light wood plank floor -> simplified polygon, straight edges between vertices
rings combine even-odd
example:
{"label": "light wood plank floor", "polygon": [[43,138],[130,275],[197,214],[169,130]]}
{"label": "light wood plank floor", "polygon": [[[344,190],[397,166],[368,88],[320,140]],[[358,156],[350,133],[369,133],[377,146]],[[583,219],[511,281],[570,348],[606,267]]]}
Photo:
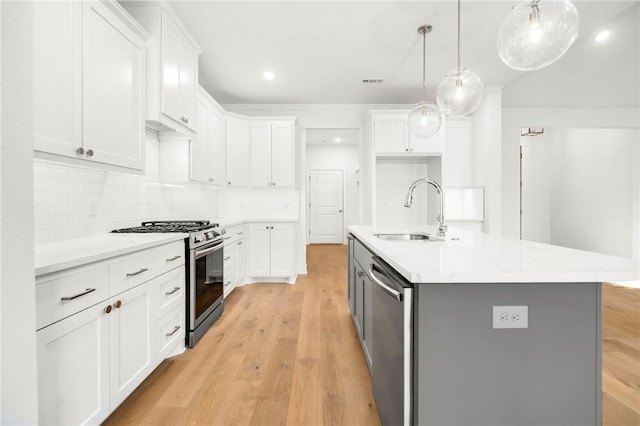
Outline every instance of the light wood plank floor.
{"label": "light wood plank floor", "polygon": [[[261,283],[238,288],[225,301],[225,313],[195,348],[162,363],[149,377],[106,421],[105,425],[380,425],[371,391],[369,373],[346,305],[346,247],[339,245],[309,245],[307,257],[309,275],[300,277],[295,285]],[[604,285],[603,293],[603,426],[640,426],[640,290]]]}

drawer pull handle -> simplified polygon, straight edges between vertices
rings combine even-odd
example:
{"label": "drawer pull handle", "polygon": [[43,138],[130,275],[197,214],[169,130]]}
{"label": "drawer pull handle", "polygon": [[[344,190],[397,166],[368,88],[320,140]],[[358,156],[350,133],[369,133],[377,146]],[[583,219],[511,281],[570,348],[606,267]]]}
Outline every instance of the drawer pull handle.
{"label": "drawer pull handle", "polygon": [[126,276],[129,277],[135,276],[147,271],[148,271],[148,268],[141,268],[140,270],[133,273],[127,273]]}
{"label": "drawer pull handle", "polygon": [[119,300],[115,302],[114,305],[115,308],[120,308],[122,306],[122,302]]}
{"label": "drawer pull handle", "polygon": [[364,272],[362,271],[358,271],[357,273],[358,277],[360,277],[364,276]]}
{"label": "drawer pull handle", "polygon": [[225,282],[224,286],[229,286],[231,283],[231,281],[226,281],[228,282]]}
{"label": "drawer pull handle", "polygon": [[226,257],[222,260],[226,261],[231,259],[231,257],[229,256],[227,257]]}
{"label": "drawer pull handle", "polygon": [[179,289],[180,291],[180,287],[175,287],[172,291],[168,292],[165,292],[165,295],[171,295],[178,291]]}
{"label": "drawer pull handle", "polygon": [[231,239],[231,237],[224,237],[224,241],[225,240]]}
{"label": "drawer pull handle", "polygon": [[177,255],[171,258],[167,258],[166,261],[168,262],[176,260],[182,257],[181,255]]}
{"label": "drawer pull handle", "polygon": [[168,333],[164,336],[168,337],[173,336],[180,328],[180,326],[175,326],[173,331],[169,333]]}
{"label": "drawer pull handle", "polygon": [[109,305],[103,309],[105,310],[104,311],[108,314],[112,311],[112,307],[113,306]]}
{"label": "drawer pull handle", "polygon": [[243,232],[237,232],[237,235],[243,235]]}
{"label": "drawer pull handle", "polygon": [[84,292],[77,294],[73,296],[67,297],[63,297],[62,296],[61,301],[68,301],[73,300],[80,297],[95,291],[97,289],[93,288],[87,288]]}
{"label": "drawer pull handle", "polygon": [[241,245],[242,245],[242,241],[240,241],[236,244]]}

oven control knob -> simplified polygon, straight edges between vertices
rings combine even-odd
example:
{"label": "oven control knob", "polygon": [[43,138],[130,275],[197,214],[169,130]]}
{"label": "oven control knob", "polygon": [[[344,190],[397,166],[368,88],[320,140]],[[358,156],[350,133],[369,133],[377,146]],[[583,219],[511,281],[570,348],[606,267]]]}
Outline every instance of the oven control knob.
{"label": "oven control knob", "polygon": [[213,239],[214,235],[213,236],[213,232],[208,232],[204,235],[206,235],[206,239],[209,240]]}
{"label": "oven control knob", "polygon": [[204,241],[204,240],[203,236],[194,236],[194,243],[199,243],[203,241]]}

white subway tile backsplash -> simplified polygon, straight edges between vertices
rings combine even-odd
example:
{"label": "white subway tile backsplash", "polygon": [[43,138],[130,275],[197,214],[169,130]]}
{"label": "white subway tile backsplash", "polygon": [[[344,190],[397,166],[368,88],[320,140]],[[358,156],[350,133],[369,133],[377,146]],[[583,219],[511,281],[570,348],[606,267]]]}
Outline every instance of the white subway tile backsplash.
{"label": "white subway tile backsplash", "polygon": [[211,191],[197,184],[189,184],[182,188],[165,188],[159,184],[159,143],[154,135],[148,132],[146,142],[146,170],[144,175],[129,174],[86,168],[34,159],[34,196],[35,242],[43,242],[106,233],[117,228],[136,226],[147,220],[168,220],[215,219],[217,215],[217,191]]}

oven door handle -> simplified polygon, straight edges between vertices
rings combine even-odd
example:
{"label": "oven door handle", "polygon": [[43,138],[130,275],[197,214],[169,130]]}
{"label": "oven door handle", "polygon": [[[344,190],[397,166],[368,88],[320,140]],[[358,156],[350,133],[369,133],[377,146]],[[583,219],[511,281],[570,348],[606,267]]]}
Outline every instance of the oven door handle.
{"label": "oven door handle", "polygon": [[214,246],[203,250],[196,250],[195,253],[195,258],[196,260],[208,255],[218,250],[223,248],[223,246],[222,241]]}

